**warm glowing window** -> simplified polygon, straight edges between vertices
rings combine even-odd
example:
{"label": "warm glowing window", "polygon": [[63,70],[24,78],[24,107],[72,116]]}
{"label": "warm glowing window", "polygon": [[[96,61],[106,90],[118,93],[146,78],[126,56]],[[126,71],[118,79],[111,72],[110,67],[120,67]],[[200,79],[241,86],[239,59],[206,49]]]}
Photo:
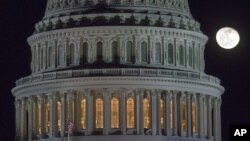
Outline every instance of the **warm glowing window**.
{"label": "warm glowing window", "polygon": [[119,128],[119,100],[116,98],[112,98],[111,103],[111,128]]}
{"label": "warm glowing window", "polygon": [[46,104],[45,115],[46,113],[46,121],[45,119],[46,122],[45,123],[46,133],[49,133],[50,125],[50,105],[48,101]]}
{"label": "warm glowing window", "polygon": [[41,108],[40,104],[38,104],[37,109],[38,109],[37,116],[37,132],[40,136],[41,132]]}
{"label": "warm glowing window", "polygon": [[173,100],[171,98],[170,105],[170,128],[173,128]]}
{"label": "warm glowing window", "polygon": [[143,106],[144,120],[144,128],[150,128],[150,104],[148,99],[146,98],[144,98],[143,102]]}
{"label": "warm glowing window", "polygon": [[187,124],[187,109],[186,100],[187,99],[183,98],[182,103],[182,130],[185,131],[186,131],[187,127],[186,122]]}
{"label": "warm glowing window", "polygon": [[193,133],[196,133],[197,131],[197,126],[196,121],[197,123],[197,116],[196,118],[197,112],[197,106],[195,102],[193,100],[192,105],[192,129]]}
{"label": "warm glowing window", "polygon": [[135,113],[134,106],[134,99],[133,98],[129,98],[127,101],[127,128],[134,128],[135,126],[135,122],[134,124],[135,119],[133,118],[135,118],[134,113],[135,115],[134,111]]}
{"label": "warm glowing window", "polygon": [[162,99],[160,100],[160,104],[161,118],[161,128],[164,128],[164,114],[165,116],[164,107],[164,100]]}
{"label": "warm glowing window", "polygon": [[96,119],[95,124],[96,122],[96,128],[103,128],[103,100],[99,98],[96,100]]}
{"label": "warm glowing window", "polygon": [[57,120],[58,130],[61,131],[61,102],[59,101],[58,100],[57,105],[58,119]]}
{"label": "warm glowing window", "polygon": [[85,98],[81,100],[81,125],[82,129],[85,129],[86,127],[86,99]]}

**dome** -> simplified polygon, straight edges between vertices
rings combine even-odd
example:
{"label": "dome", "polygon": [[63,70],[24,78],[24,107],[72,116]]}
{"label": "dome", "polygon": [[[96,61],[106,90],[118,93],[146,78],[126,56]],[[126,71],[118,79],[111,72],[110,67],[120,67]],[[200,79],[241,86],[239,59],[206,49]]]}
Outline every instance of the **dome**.
{"label": "dome", "polygon": [[142,141],[166,141],[221,141],[221,123],[220,118],[221,96],[224,91],[219,79],[204,72],[205,67],[204,52],[208,37],[201,32],[199,23],[193,19],[190,13],[187,0],[48,0],[47,6],[44,18],[36,24],[34,34],[28,38],[32,56],[30,67],[33,73],[17,80],[12,92],[15,97],[16,113],[16,138],[21,141],[33,140],[56,141],[62,140],[79,141],[125,141],[129,140]]}

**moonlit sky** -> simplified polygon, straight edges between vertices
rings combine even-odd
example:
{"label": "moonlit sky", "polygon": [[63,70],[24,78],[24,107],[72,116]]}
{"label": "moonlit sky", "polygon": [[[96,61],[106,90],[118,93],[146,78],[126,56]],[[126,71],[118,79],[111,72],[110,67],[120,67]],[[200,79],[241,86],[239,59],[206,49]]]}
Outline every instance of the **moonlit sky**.
{"label": "moonlit sky", "polygon": [[[202,31],[209,37],[205,52],[206,66],[206,73],[219,77],[226,90],[224,95],[222,97],[222,141],[229,141],[229,124],[250,124],[250,88],[249,84],[250,76],[250,38],[250,26],[249,5],[247,0],[189,0],[191,11],[194,18],[200,22]],[[15,128],[14,99],[11,93],[11,89],[15,86],[14,82],[19,78],[30,74],[30,52],[29,47],[26,41],[27,37],[33,33],[35,23],[42,19],[47,0],[0,0],[0,67],[0,138],[4,141],[14,141]],[[221,28],[226,26],[233,27],[238,31],[241,37],[241,41],[236,48],[229,50],[222,49],[215,41],[216,32]]]}

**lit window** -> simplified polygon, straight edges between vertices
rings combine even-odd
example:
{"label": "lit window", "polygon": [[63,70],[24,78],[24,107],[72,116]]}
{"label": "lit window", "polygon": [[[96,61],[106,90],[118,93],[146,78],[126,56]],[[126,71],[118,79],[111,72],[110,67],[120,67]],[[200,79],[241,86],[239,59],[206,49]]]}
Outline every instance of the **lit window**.
{"label": "lit window", "polygon": [[186,122],[187,124],[187,111],[186,102],[186,98],[183,98],[182,103],[182,131],[186,131],[187,127]]}
{"label": "lit window", "polygon": [[161,118],[161,127],[163,130],[164,126],[164,114],[165,116],[164,108],[165,110],[164,105],[164,100],[162,99],[160,100],[160,104]]}
{"label": "lit window", "polygon": [[116,98],[112,98],[111,103],[111,128],[119,128],[119,100]]}
{"label": "lit window", "polygon": [[85,129],[86,127],[86,99],[85,98],[81,100],[81,124],[82,126],[81,125],[82,129]]}
{"label": "lit window", "polygon": [[58,130],[61,131],[61,103],[59,100],[57,103],[57,109],[58,117],[57,115],[58,119],[57,120]]}
{"label": "lit window", "polygon": [[103,128],[103,100],[99,98],[96,100],[96,119],[95,124],[96,122],[96,128]]}
{"label": "lit window", "polygon": [[168,46],[168,62],[169,64],[173,64],[174,62],[174,55],[173,57],[174,53],[173,49],[174,51],[173,46],[174,45],[170,44]]}
{"label": "lit window", "polygon": [[46,129],[46,133],[49,133],[50,127],[50,106],[49,102],[46,102],[46,107],[45,111],[46,117],[45,127]]}
{"label": "lit window", "polygon": [[156,43],[155,46],[155,62],[157,63],[161,63],[161,54],[162,56],[161,49],[161,44],[160,43]]}
{"label": "lit window", "polygon": [[150,104],[148,99],[146,98],[144,98],[143,103],[143,109],[144,117],[143,115],[144,119],[144,128],[150,128]]}
{"label": "lit window", "polygon": [[133,98],[129,98],[127,101],[127,128],[134,128],[135,126],[134,121],[135,121],[134,117],[135,119],[134,111],[135,113],[134,106],[134,99]]}
{"label": "lit window", "polygon": [[145,41],[141,43],[141,61],[147,63],[148,61],[148,53],[147,48],[147,44]]}
{"label": "lit window", "polygon": [[197,116],[196,118],[197,112],[197,106],[195,102],[193,100],[192,105],[192,129],[193,133],[196,133],[197,131],[197,126],[196,121],[197,123]]}

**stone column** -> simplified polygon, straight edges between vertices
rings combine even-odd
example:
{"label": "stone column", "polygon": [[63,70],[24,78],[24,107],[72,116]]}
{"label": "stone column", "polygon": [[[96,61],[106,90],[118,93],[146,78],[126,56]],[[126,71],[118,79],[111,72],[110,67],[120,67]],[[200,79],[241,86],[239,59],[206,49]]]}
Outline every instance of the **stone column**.
{"label": "stone column", "polygon": [[75,100],[76,104],[74,104],[75,109],[76,111],[75,115],[78,115],[76,116],[75,117],[75,126],[76,124],[75,130],[78,131],[81,129],[81,114],[82,116],[81,111],[81,101],[83,97],[81,92],[77,92],[76,98],[77,97]]}
{"label": "stone column", "polygon": [[86,99],[87,97],[86,102],[86,114],[87,112],[86,117],[86,135],[91,135],[93,131],[93,111],[94,113],[93,106],[93,95],[92,97],[90,89],[85,89]]}
{"label": "stone column", "polygon": [[40,133],[41,131],[40,138],[44,139],[42,138],[45,138],[45,96],[43,95],[39,95],[38,98],[38,102],[40,106],[40,131],[41,129]]}
{"label": "stone column", "polygon": [[38,134],[38,119],[37,121],[38,117],[38,112],[37,108],[38,110],[37,97],[36,99],[34,96],[33,101],[34,99],[32,107],[33,115],[33,128],[32,126],[33,130],[33,137],[37,136]]}
{"label": "stone column", "polygon": [[23,97],[21,101],[22,103],[21,118],[21,140],[23,141],[27,141],[28,140],[27,133],[27,123],[26,112],[27,100],[24,98]]}
{"label": "stone column", "polygon": [[136,127],[137,135],[141,134],[140,133],[140,95],[137,90],[136,96],[135,94],[136,98],[136,101],[135,99],[136,103],[136,121],[135,124],[136,122]]}
{"label": "stone column", "polygon": [[192,107],[191,98],[191,94],[188,93],[186,98],[187,108],[187,137],[191,137],[192,135]]}
{"label": "stone column", "polygon": [[139,98],[140,96],[139,101],[139,114],[140,120],[139,118],[140,125],[139,123],[140,127],[140,131],[139,129],[141,135],[144,135],[144,113],[143,100],[143,96],[144,90],[140,89],[138,92],[139,94]]}
{"label": "stone column", "polygon": [[170,127],[171,122],[170,117],[171,119],[170,114],[170,102],[172,97],[172,93],[171,92],[167,92],[165,99],[165,117],[164,115],[165,119],[165,132],[167,136],[171,136],[170,130],[171,126]]}
{"label": "stone column", "polygon": [[177,93],[178,95],[177,91],[174,91],[173,94],[173,135],[175,136],[179,135],[177,133]]}
{"label": "stone column", "polygon": [[53,105],[54,108],[53,113],[54,111],[53,123],[54,121],[53,127],[54,125],[53,129],[53,133],[54,137],[58,137],[58,113],[59,115],[58,110],[58,100],[59,102],[58,92],[55,92],[53,97],[54,99],[53,98],[54,103],[54,107]]}
{"label": "stone column", "polygon": [[33,107],[33,103],[34,101],[33,97],[29,97],[28,102],[28,140],[32,141],[31,140],[33,139],[34,132],[33,131],[33,118],[34,120],[33,115],[33,109],[32,111]]}
{"label": "stone column", "polygon": [[65,103],[65,96],[66,92],[61,92],[63,93],[60,93],[61,108],[61,132],[60,132],[62,139],[64,137],[65,133],[65,110],[66,112]]}
{"label": "stone column", "polygon": [[54,114],[54,109],[55,105],[54,107],[54,101],[52,93],[51,92],[48,96],[49,103],[50,109],[50,124],[49,133],[49,137],[51,140],[54,136],[53,132],[54,134],[54,128],[55,124],[53,118],[54,120],[55,112]]}
{"label": "stone column", "polygon": [[220,98],[218,101],[218,126],[219,126],[218,130],[218,134],[219,138],[218,141],[221,141],[221,104],[222,102]]}
{"label": "stone column", "polygon": [[108,89],[103,89],[102,91],[104,102],[104,124],[103,133],[104,135],[108,135],[109,134],[110,126],[110,119],[111,121],[110,114],[110,100],[109,96]]}
{"label": "stone column", "polygon": [[[161,92],[162,91],[158,90],[156,92],[157,99],[157,103],[156,101],[157,105],[157,135],[161,135],[161,128],[162,130],[161,125]],[[163,105],[164,107],[164,104]]]}
{"label": "stone column", "polygon": [[180,92],[180,94],[181,95],[177,96],[177,108],[178,106],[177,113],[177,134],[178,136],[182,136],[182,130],[183,132],[182,127],[182,100],[184,97],[184,92]]}
{"label": "stone column", "polygon": [[72,121],[75,128],[74,117],[74,111],[73,107],[74,103],[74,94],[73,90],[70,90],[67,95],[67,104],[68,102],[67,106],[68,105],[67,109],[68,107],[68,112],[67,119],[68,117],[67,121],[69,121],[66,123],[66,127],[70,121],[71,123]]}
{"label": "stone column", "polygon": [[21,120],[20,116],[21,106],[20,101],[16,99],[15,104],[15,109],[16,123],[15,122],[16,128],[16,139],[19,140],[20,140],[20,122],[21,124],[20,118]]}
{"label": "stone column", "polygon": [[152,135],[156,135],[157,131],[157,114],[158,116],[157,111],[157,100],[156,91],[153,91],[151,95],[151,105],[150,103],[151,111],[151,123],[150,121],[152,130]]}
{"label": "stone column", "polygon": [[213,117],[213,130],[214,134],[212,135],[214,135],[214,139],[212,140],[217,141],[219,141],[219,136],[218,138],[219,134],[219,130],[218,127],[219,129],[218,123],[219,125],[218,118],[218,100],[219,99],[215,98],[213,100],[213,110],[214,108]]}
{"label": "stone column", "polygon": [[211,96],[208,96],[207,98],[208,102],[207,109],[208,109],[207,120],[208,118],[207,122],[208,126],[206,127],[208,127],[207,131],[208,129],[208,139],[211,140],[212,140],[212,109],[211,100]]}
{"label": "stone column", "polygon": [[198,122],[199,120],[198,127],[198,132],[199,138],[204,138],[204,120],[203,115],[204,113],[203,108],[204,110],[203,105],[203,96],[200,94],[198,97]]}
{"label": "stone column", "polygon": [[122,135],[126,135],[126,97],[127,91],[126,89],[122,89],[121,91],[120,100],[120,127]]}

